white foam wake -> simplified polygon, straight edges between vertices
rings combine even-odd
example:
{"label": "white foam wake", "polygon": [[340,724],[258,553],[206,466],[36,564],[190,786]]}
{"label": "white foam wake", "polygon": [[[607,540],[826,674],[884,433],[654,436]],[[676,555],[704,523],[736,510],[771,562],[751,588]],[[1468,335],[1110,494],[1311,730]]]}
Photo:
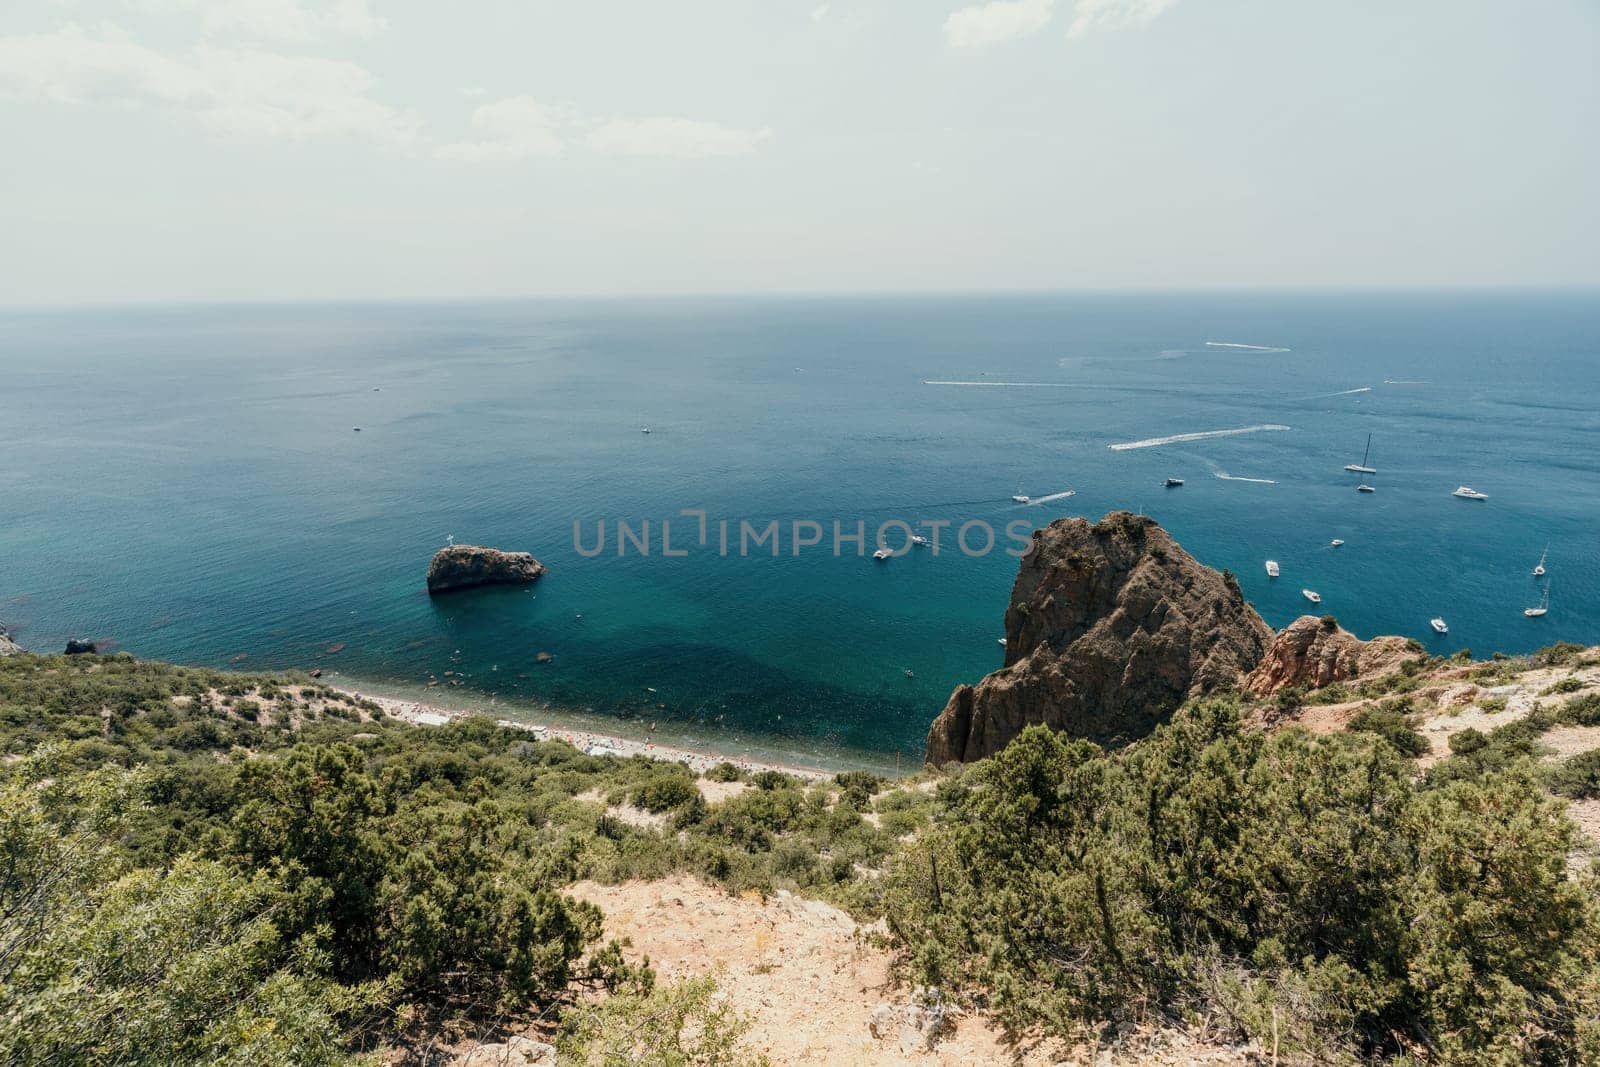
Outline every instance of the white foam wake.
{"label": "white foam wake", "polygon": [[1216,478],[1223,480],[1261,484],[1277,484],[1275,480],[1240,476],[1235,476],[1222,471],[1215,471],[1214,474]]}
{"label": "white foam wake", "polygon": [[1246,350],[1273,353],[1286,353],[1292,350],[1284,347],[1253,345],[1249,344],[1208,341],[1204,343],[1207,347]]}
{"label": "white foam wake", "polygon": [[1268,431],[1288,431],[1292,427],[1276,424],[1263,424],[1246,427],[1209,431],[1186,433],[1109,445],[1108,449],[1120,451],[1147,448],[1170,444]]}
{"label": "white foam wake", "polygon": [[1315,395],[1307,399],[1316,399],[1367,393],[1372,391],[1372,387],[1362,387],[1342,391]]}
{"label": "white foam wake", "polygon": [[1420,385],[1429,384],[1428,380],[1401,380],[1385,379],[1383,384],[1390,385]]}
{"label": "white foam wake", "polygon": [[1031,499],[1030,505],[1038,505],[1048,503],[1057,500],[1068,498],[1075,495],[1075,490],[1069,490]]}
{"label": "white foam wake", "polygon": [[934,386],[998,387],[1037,388],[1070,388],[1074,386],[1070,383],[1010,382],[1004,381],[968,381],[946,380],[925,380],[922,384]]}

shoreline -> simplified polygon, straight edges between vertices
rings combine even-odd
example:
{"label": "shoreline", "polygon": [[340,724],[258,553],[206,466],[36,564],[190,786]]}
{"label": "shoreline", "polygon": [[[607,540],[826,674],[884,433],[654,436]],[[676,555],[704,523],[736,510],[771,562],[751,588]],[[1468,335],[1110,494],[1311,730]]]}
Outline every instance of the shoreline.
{"label": "shoreline", "polygon": [[353,698],[370,701],[380,706],[386,715],[419,727],[440,726],[478,716],[492,717],[499,726],[528,732],[538,740],[562,740],[587,755],[611,755],[623,758],[638,756],[661,761],[684,763],[700,775],[725,762],[749,773],[772,770],[814,782],[831,780],[838,771],[854,768],[807,765],[785,761],[765,754],[735,753],[716,748],[694,749],[628,736],[613,731],[594,729],[561,719],[569,717],[547,711],[542,722],[504,717],[494,709],[457,706],[407,695],[392,695],[373,690],[372,685],[393,690],[397,687],[345,677],[318,679],[321,683]]}

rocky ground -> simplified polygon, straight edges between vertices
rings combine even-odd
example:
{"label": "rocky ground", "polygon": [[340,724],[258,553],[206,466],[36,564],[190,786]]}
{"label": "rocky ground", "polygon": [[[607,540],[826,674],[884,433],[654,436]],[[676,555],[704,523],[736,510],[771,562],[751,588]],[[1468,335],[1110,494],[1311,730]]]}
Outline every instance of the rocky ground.
{"label": "rocky ground", "polygon": [[1222,1067],[1267,1062],[1254,1050],[1175,1030],[1138,1034],[1101,1048],[1045,1046],[1008,1047],[986,1017],[916,1004],[915,995],[893,982],[890,953],[878,943],[877,932],[831,906],[782,892],[765,901],[753,894],[736,897],[694,879],[682,877],[607,886],[580,882],[570,892],[603,908],[608,936],[627,937],[668,981],[711,973],[731,1006],[754,1019],[744,1047],[768,1056],[774,1064],[974,1065],[983,1064],[1173,1067],[1185,1063]]}

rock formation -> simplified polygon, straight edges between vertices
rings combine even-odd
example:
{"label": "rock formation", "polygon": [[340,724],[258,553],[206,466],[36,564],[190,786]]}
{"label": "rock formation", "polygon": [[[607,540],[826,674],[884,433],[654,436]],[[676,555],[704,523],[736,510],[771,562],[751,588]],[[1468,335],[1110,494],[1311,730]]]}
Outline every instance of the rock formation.
{"label": "rock formation", "polygon": [[1006,640],[1005,666],[973,686],[959,686],[929,731],[926,759],[933,764],[981,759],[1000,750],[1028,724],[1041,723],[1106,744],[1122,744],[1145,735],[1187,699],[1232,685],[1259,663],[1274,634],[1246,602],[1235,579],[1198,563],[1151,519],[1114,511],[1095,524],[1081,518],[1061,519],[1036,532],[1022,561],[1005,618]]}
{"label": "rock formation", "polygon": [[73,638],[68,640],[65,650],[65,655],[97,654],[98,649],[95,641]]}
{"label": "rock formation", "polygon": [[436,553],[432,559],[427,576],[429,594],[493,584],[521,584],[533,582],[546,573],[546,568],[530,554],[525,552],[506,552],[492,548],[468,545],[452,545]]}
{"label": "rock formation", "polygon": [[1363,641],[1341,627],[1331,618],[1306,615],[1299,618],[1278,634],[1264,656],[1243,682],[1242,689],[1253,696],[1264,697],[1295,687],[1310,689],[1353,678],[1391,673],[1403,662],[1415,655],[1405,638],[1389,636]]}
{"label": "rock formation", "polygon": [[14,655],[23,653],[23,649],[11,639],[7,630],[2,626],[0,626],[0,656]]}

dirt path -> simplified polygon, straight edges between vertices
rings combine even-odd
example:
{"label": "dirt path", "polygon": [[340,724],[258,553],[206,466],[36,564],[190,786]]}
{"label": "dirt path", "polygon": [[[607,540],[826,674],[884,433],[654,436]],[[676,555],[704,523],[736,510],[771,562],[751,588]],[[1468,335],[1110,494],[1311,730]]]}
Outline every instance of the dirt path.
{"label": "dirt path", "polygon": [[[953,1032],[928,1047],[914,1030],[908,1033],[888,1016],[910,1001],[909,991],[890,984],[890,954],[871,944],[864,929],[845,913],[822,903],[783,893],[764,903],[754,895],[735,897],[687,876],[652,882],[632,882],[615,886],[580,883],[569,891],[605,910],[607,935],[631,938],[634,951],[647,956],[664,981],[711,973],[734,1008],[755,1018],[745,1043],[777,1064],[878,1065],[1087,1064],[1139,1067],[1196,1064],[1231,1067],[1258,1062],[1243,1049],[1203,1043],[1183,1034],[1163,1034],[1155,1046],[1126,1056],[1080,1049],[1035,1049],[1022,1054],[1008,1048],[981,1016],[959,1017]],[[875,1011],[881,1036],[873,1034]]]}

